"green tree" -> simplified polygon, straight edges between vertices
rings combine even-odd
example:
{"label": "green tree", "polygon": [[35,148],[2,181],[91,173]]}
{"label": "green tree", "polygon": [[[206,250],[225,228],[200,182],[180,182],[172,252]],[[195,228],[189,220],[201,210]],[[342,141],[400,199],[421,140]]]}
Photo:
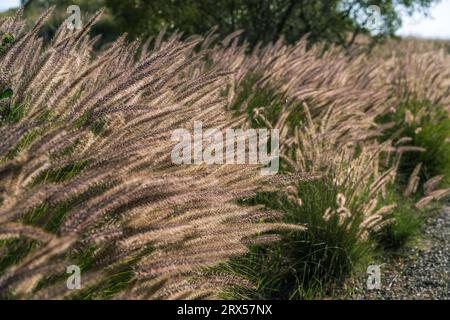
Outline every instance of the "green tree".
{"label": "green tree", "polygon": [[[48,19],[44,26],[40,31],[40,35],[44,38],[47,43],[52,39],[56,31],[69,16],[67,8],[72,5],[77,5],[80,7],[83,21],[87,21],[91,15],[105,6],[104,0],[23,0],[27,5],[25,8],[25,15],[29,23],[29,27],[33,27],[33,23],[43,12],[45,10],[51,6],[55,6],[55,10],[50,19]],[[116,21],[107,11],[99,21],[95,24],[91,30],[91,36],[102,35],[101,40],[97,43],[97,47],[99,47],[114,40],[120,35]]]}
{"label": "green tree", "polygon": [[261,41],[265,43],[278,39],[282,35],[289,42],[293,42],[307,34],[312,41],[325,41],[339,44],[345,46],[351,46],[359,35],[364,34],[369,35],[371,30],[369,23],[373,11],[367,11],[374,5],[378,7],[380,15],[379,23],[372,33],[374,40],[380,40],[393,35],[401,25],[400,10],[411,13],[418,10],[426,10],[435,0],[277,0],[126,0],[105,0],[105,4],[109,7],[116,18],[122,30],[129,32],[131,36],[142,35],[153,35],[164,27],[170,31],[179,30],[188,35],[205,33],[214,26],[218,26],[218,32],[222,35],[226,35],[238,29],[245,29],[244,36],[252,46]]}

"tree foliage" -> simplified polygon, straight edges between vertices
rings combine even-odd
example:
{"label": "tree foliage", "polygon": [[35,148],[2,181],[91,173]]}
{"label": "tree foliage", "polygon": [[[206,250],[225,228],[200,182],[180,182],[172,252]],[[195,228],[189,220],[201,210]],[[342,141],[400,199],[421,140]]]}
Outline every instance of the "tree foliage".
{"label": "tree foliage", "polygon": [[166,28],[170,31],[179,30],[188,35],[195,34],[203,34],[216,25],[219,33],[224,36],[238,29],[245,30],[244,35],[251,45],[255,45],[260,41],[266,43],[277,40],[282,35],[290,44],[308,33],[310,40],[315,41],[323,40],[345,46],[350,46],[359,34],[368,34],[372,26],[367,23],[374,12],[367,10],[375,4],[379,9],[380,17],[379,23],[373,31],[374,39],[381,39],[392,35],[401,25],[400,13],[402,9],[411,12],[428,8],[435,0],[318,0],[314,1],[306,0],[219,0],[105,0],[105,4],[110,8],[123,30],[129,32],[133,35],[144,34],[155,34],[162,28]]}

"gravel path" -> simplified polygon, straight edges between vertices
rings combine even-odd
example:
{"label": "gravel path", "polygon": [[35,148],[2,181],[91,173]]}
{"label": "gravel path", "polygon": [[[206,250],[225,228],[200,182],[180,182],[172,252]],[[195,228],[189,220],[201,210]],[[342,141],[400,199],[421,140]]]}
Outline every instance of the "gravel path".
{"label": "gravel path", "polygon": [[356,299],[450,299],[450,207],[446,207],[440,214],[429,218],[425,227],[423,239],[415,246],[406,250],[400,257],[388,257],[381,267],[381,290],[367,290],[366,285],[367,275],[363,275],[355,281],[359,284],[352,286],[345,298]]}

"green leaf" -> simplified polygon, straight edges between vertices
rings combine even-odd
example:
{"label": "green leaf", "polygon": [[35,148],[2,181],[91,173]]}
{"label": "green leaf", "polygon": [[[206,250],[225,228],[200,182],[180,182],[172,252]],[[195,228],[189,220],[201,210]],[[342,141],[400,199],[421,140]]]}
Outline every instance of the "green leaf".
{"label": "green leaf", "polygon": [[13,93],[13,90],[9,88],[5,89],[0,95],[0,99],[8,98],[12,97]]}
{"label": "green leaf", "polygon": [[3,35],[2,44],[5,45],[13,43],[14,41],[15,40],[13,35],[7,33]]}

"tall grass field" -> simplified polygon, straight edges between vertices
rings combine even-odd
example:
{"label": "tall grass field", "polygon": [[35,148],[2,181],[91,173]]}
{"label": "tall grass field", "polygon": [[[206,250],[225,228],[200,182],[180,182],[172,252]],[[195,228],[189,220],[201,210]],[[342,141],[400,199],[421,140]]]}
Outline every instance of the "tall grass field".
{"label": "tall grass field", "polygon": [[[290,44],[282,40],[252,47],[235,32],[225,37],[216,33],[187,37],[177,32],[161,32],[157,38],[129,40],[125,35],[101,47],[90,32],[102,15],[101,10],[73,31],[62,23],[50,41],[40,34],[53,12],[51,7],[31,24],[22,17],[22,10],[0,20],[0,299],[308,299],[336,298],[335,291],[355,274],[388,254],[405,248],[421,235],[421,228],[433,210],[439,210],[450,195],[450,52],[442,43],[413,39],[391,40],[365,51],[319,42],[312,44],[305,38]],[[190,133],[199,121],[206,129],[277,130],[279,134],[279,168],[277,174],[263,175],[261,163],[173,163],[171,156],[178,142],[173,139],[173,131],[182,129]],[[69,287],[70,266],[81,273],[81,285],[74,291]],[[226,146],[212,142],[216,155]],[[201,145],[199,152],[211,151],[211,145]],[[275,145],[269,142],[264,146],[273,152]]]}

